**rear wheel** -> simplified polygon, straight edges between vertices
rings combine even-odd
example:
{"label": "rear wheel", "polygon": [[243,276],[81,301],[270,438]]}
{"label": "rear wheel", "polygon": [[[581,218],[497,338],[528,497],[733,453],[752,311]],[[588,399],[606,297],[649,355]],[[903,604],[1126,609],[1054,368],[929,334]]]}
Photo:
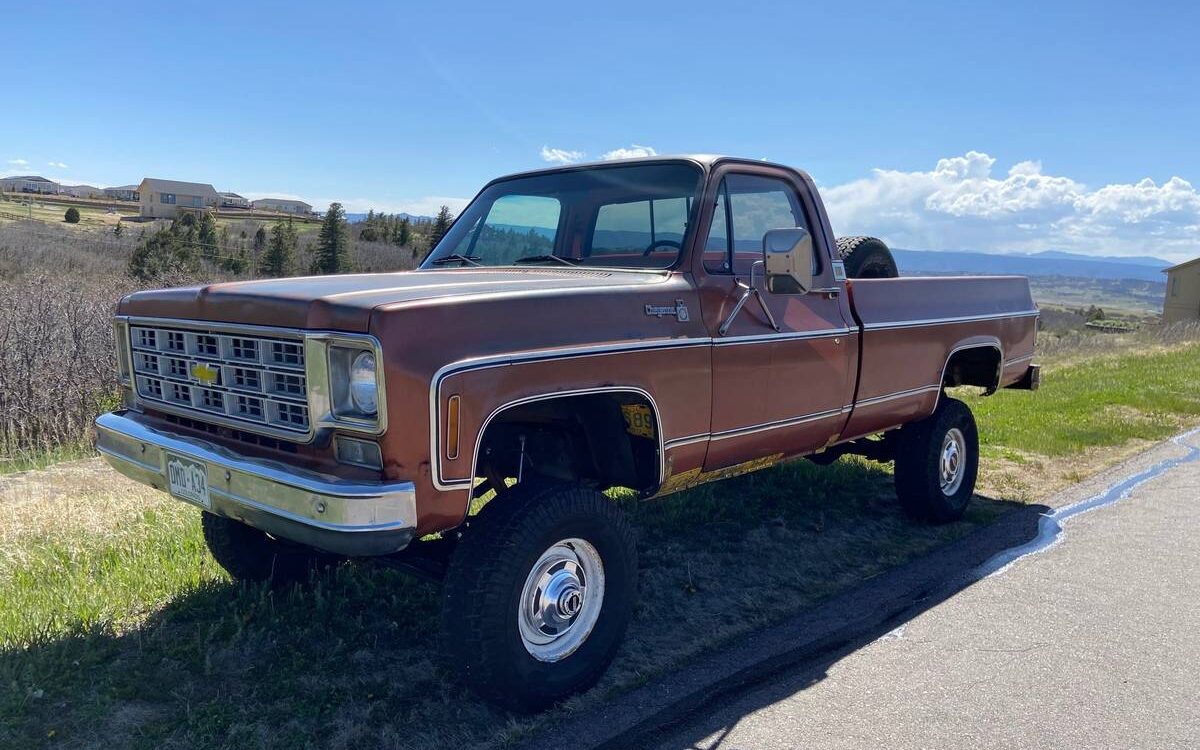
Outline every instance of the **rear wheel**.
{"label": "rear wheel", "polygon": [[270,580],[276,583],[283,584],[306,579],[312,569],[334,563],[335,557],[309,548],[278,540],[257,529],[232,519],[205,512],[202,515],[202,529],[207,547],[216,560],[235,580],[256,582]]}
{"label": "rear wheel", "polygon": [[633,532],[620,510],[600,493],[571,484],[521,483],[488,504],[470,523],[453,554],[445,580],[441,630],[444,656],[448,664],[474,692],[505,708],[523,712],[539,710],[595,684],[611,662],[626,630],[636,592],[637,553]]}
{"label": "rear wheel", "polygon": [[962,402],[943,395],[934,414],[923,420],[907,425],[898,432],[894,475],[897,494],[906,512],[913,517],[935,523],[948,523],[961,518],[973,493],[978,467],[978,436],[975,421],[968,407]]}
{"label": "rear wheel", "polygon": [[848,278],[895,278],[899,276],[898,270],[891,252],[884,242],[874,237],[852,236],[836,238],[838,255],[843,262]]}

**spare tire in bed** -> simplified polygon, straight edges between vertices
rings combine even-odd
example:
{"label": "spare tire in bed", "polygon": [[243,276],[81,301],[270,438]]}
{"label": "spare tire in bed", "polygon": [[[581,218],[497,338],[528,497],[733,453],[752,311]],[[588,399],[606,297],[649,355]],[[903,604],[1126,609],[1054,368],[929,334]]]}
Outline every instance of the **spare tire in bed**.
{"label": "spare tire in bed", "polygon": [[859,236],[837,237],[837,252],[844,264],[847,278],[895,278],[899,276],[898,270],[893,257],[885,243],[874,237]]}

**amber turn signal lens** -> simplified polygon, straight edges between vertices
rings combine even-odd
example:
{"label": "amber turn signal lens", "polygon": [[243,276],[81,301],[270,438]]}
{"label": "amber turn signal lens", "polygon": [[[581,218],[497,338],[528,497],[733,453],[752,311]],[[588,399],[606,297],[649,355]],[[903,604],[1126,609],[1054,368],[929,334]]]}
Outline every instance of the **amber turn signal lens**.
{"label": "amber turn signal lens", "polygon": [[451,396],[448,401],[447,410],[447,424],[446,455],[449,460],[457,459],[459,454],[459,424],[460,398],[457,394]]}

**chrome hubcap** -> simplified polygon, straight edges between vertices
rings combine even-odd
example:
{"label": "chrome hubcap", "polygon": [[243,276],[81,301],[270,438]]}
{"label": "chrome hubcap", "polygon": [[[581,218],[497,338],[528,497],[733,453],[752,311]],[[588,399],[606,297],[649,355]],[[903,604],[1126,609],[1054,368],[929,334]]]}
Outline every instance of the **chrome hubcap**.
{"label": "chrome hubcap", "polygon": [[952,428],[946,434],[943,440],[939,464],[939,475],[941,490],[947,496],[955,494],[960,487],[965,473],[966,459],[965,439],[961,431],[957,428]]}
{"label": "chrome hubcap", "polygon": [[518,625],[523,644],[529,654],[540,661],[553,662],[567,657],[581,646],[596,624],[603,602],[605,580],[602,562],[596,549],[587,541],[573,538],[558,542],[545,551],[531,569],[523,588],[519,604]]}

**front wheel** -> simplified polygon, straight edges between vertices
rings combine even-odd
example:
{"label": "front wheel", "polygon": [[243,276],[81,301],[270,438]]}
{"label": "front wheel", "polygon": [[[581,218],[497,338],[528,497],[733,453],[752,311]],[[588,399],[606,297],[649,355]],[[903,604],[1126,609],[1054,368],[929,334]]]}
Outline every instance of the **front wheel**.
{"label": "front wheel", "polygon": [[973,493],[978,469],[978,435],[975,421],[966,403],[944,396],[932,416],[905,426],[898,433],[894,477],[897,494],[906,512],[916,518],[934,523],[948,523],[961,518]]}
{"label": "front wheel", "polygon": [[591,489],[561,484],[522,483],[489,503],[471,522],[455,550],[445,579],[441,627],[444,658],[466,685],[493,703],[517,712],[537,711],[593,685],[608,667],[625,633],[636,592],[637,553],[633,532],[620,510],[609,499]]}
{"label": "front wheel", "polygon": [[234,580],[256,582],[269,581],[281,585],[304,580],[312,570],[332,564],[336,558],[313,549],[278,540],[259,530],[235,520],[203,511],[202,516],[202,531],[208,549],[217,562]]}

